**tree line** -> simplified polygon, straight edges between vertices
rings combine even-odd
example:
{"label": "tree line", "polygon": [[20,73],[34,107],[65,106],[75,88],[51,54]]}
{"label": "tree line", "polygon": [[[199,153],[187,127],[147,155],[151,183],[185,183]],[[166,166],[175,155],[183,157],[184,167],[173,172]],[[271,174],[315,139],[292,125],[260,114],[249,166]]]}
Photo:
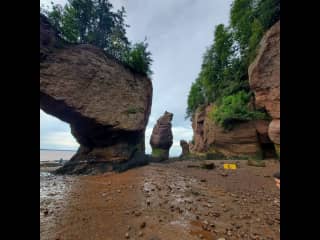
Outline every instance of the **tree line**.
{"label": "tree line", "polygon": [[251,109],[250,104],[252,94],[250,90],[248,79],[248,67],[256,55],[258,45],[264,33],[275,23],[280,19],[280,0],[234,0],[231,5],[230,14],[229,25],[227,26],[220,24],[215,27],[213,43],[208,47],[204,53],[200,72],[193,83],[189,92],[187,103],[186,118],[191,118],[198,109],[211,103],[216,104],[210,115],[213,120],[220,125],[226,128],[231,128],[234,123],[253,119],[268,118],[264,109]]}
{"label": "tree line", "polygon": [[150,67],[152,62],[151,53],[147,50],[148,46],[146,39],[142,42],[132,44],[128,39],[126,35],[126,28],[130,26],[125,23],[126,12],[123,7],[117,11],[113,11],[113,5],[107,0],[69,0],[64,6],[51,2],[51,8],[48,6],[40,6],[40,12],[45,15],[46,15],[51,23],[59,32],[62,38],[67,41],[72,43],[87,44],[91,44],[100,48],[110,55],[131,68],[135,71],[150,76],[152,72]]}

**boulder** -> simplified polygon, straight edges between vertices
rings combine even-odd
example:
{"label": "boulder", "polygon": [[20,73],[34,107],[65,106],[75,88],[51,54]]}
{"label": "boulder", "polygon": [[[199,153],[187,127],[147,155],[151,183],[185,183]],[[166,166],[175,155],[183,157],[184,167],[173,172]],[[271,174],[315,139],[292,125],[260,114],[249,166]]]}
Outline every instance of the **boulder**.
{"label": "boulder", "polygon": [[280,146],[280,120],[278,119],[274,119],[270,124],[268,129],[268,133],[270,138],[275,144],[279,144]]}
{"label": "boulder", "polygon": [[152,148],[152,155],[154,158],[158,158],[160,160],[165,160],[169,158],[169,150],[173,143],[173,137],[171,127],[172,127],[171,123],[173,116],[173,114],[166,111],[165,111],[164,115],[159,118],[153,129],[152,134],[150,140],[150,144]]}
{"label": "boulder", "polygon": [[40,14],[40,109],[70,124],[72,134],[80,145],[79,149],[69,162],[57,172],[66,173],[92,173],[118,169],[124,166],[132,166],[142,161],[144,156],[144,135],[151,109],[152,99],[152,84],[150,79],[146,76],[136,73],[113,58],[107,55],[101,50],[91,45],[77,44],[70,44],[63,41],[44,16]]}

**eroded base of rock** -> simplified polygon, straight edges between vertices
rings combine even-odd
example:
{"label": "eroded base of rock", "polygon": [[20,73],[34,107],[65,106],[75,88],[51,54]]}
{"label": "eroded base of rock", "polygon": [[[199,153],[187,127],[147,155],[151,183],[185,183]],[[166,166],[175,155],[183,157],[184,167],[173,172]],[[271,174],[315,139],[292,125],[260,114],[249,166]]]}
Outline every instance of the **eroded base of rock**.
{"label": "eroded base of rock", "polygon": [[169,149],[153,148],[152,151],[152,155],[153,161],[161,161],[168,160],[169,158]]}
{"label": "eroded base of rock", "polygon": [[87,174],[92,175],[97,174],[114,171],[117,172],[121,172],[131,168],[132,168],[149,164],[149,158],[143,153],[137,151],[130,159],[126,160],[114,160],[112,161],[104,159],[96,159],[92,158],[92,155],[85,155],[77,153],[72,159],[63,166],[54,172],[56,174],[73,174],[77,175],[82,174]]}

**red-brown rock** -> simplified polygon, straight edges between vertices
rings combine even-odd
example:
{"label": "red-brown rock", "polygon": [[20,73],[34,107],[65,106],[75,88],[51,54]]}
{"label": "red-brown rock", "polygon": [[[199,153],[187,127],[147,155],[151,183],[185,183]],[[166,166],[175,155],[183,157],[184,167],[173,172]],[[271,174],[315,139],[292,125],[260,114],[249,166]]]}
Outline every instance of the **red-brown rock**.
{"label": "red-brown rock", "polygon": [[230,131],[225,130],[221,127],[214,123],[214,121],[209,117],[209,113],[215,105],[210,105],[203,110],[197,111],[193,119],[192,124],[194,132],[194,144],[192,145],[190,150],[193,152],[216,152],[221,153],[226,156],[254,156],[261,152],[261,149],[254,121],[247,122],[238,124]]}
{"label": "red-brown rock", "polygon": [[152,83],[148,77],[135,73],[114,59],[108,56],[101,50],[91,45],[68,44],[61,39],[44,16],[40,14],[40,108],[46,112],[70,124],[72,134],[80,144],[80,148],[74,157],[65,166],[62,172],[71,173],[87,173],[111,170],[117,168],[122,164],[127,166],[135,165],[136,156],[144,156],[144,133],[151,109],[152,95]]}
{"label": "red-brown rock", "polygon": [[280,120],[278,119],[273,120],[271,123],[270,123],[268,131],[270,139],[276,144],[280,145]]}
{"label": "red-brown rock", "polygon": [[249,81],[251,89],[255,92],[255,105],[259,108],[265,108],[273,119],[269,128],[269,138],[276,144],[280,144],[280,21],[279,21],[269,29],[261,41],[258,54],[256,58],[249,68]]}
{"label": "red-brown rock", "polygon": [[261,41],[259,51],[257,56],[253,63],[250,66],[248,71],[249,73],[249,81],[251,89],[255,92],[255,104],[257,108],[265,108],[273,119],[280,119],[280,20],[272,27],[266,33]]}
{"label": "red-brown rock", "polygon": [[180,157],[184,157],[189,155],[190,151],[189,150],[189,146],[188,142],[184,140],[180,140],[180,145],[182,149],[182,153],[181,153]]}
{"label": "red-brown rock", "polygon": [[152,155],[160,160],[164,160],[169,158],[169,150],[173,143],[173,137],[171,127],[172,127],[171,123],[173,116],[173,114],[169,112],[165,111],[164,115],[159,118],[153,129],[152,134],[150,140],[150,144],[152,148]]}

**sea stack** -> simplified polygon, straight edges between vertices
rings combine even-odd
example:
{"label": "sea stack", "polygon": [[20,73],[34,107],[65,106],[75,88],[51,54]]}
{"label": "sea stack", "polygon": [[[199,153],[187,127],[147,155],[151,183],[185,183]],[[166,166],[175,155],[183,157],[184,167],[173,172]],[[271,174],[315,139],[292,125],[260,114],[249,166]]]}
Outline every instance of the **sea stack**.
{"label": "sea stack", "polygon": [[180,158],[181,158],[185,157],[189,155],[189,146],[188,142],[184,140],[180,140],[180,145],[182,149],[182,154],[181,152]]}
{"label": "sea stack", "polygon": [[164,115],[159,118],[155,126],[154,126],[150,140],[150,143],[152,147],[152,157],[156,160],[161,161],[165,160],[169,158],[169,150],[173,143],[173,137],[171,128],[172,126],[171,122],[173,117],[173,114],[169,112],[165,111]]}
{"label": "sea stack", "polygon": [[122,170],[139,165],[145,160],[145,147],[144,140],[145,130],[151,110],[152,98],[152,83],[148,77],[135,72],[113,58],[107,55],[99,48],[86,44],[70,44],[64,41],[50,24],[46,17],[40,14],[40,109],[70,124],[72,134],[80,145],[79,149],[69,162],[64,165],[57,173],[78,174],[92,174],[109,171]]}

